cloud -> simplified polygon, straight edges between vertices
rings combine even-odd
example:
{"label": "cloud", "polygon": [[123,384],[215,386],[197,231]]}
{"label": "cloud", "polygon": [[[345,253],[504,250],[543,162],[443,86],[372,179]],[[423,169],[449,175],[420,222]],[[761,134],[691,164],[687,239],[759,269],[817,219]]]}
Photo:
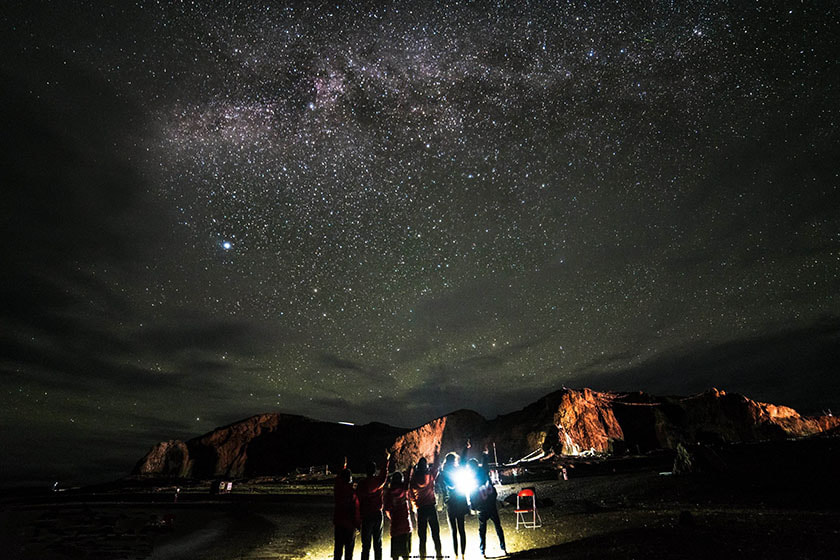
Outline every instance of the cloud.
{"label": "cloud", "polygon": [[239,353],[249,355],[260,354],[276,349],[293,338],[291,333],[270,323],[253,320],[217,319],[203,315],[197,315],[192,317],[171,319],[167,321],[162,321],[136,334],[139,345],[149,347],[151,354],[167,356],[194,352],[219,354],[225,352]]}
{"label": "cloud", "polygon": [[143,124],[138,111],[122,100],[100,79],[81,68],[61,63],[63,57],[43,55],[33,60],[26,56],[5,58],[0,74],[7,87],[3,88],[0,119],[6,132],[0,140],[0,159],[5,189],[0,225],[5,241],[4,250],[15,270],[39,271],[46,279],[58,272],[63,276],[79,269],[77,264],[103,260],[128,267],[163,234],[162,222],[166,216],[148,195],[145,183],[121,148],[135,139]]}
{"label": "cloud", "polygon": [[333,354],[325,353],[321,353],[319,356],[319,360],[322,366],[351,371],[364,374],[369,374],[369,371],[363,364],[349,360],[341,358]]}

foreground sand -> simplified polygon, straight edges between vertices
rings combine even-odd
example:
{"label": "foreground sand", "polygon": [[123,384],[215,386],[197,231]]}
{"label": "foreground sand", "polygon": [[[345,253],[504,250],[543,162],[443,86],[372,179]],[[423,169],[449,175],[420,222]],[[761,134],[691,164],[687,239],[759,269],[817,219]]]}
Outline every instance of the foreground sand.
{"label": "foreground sand", "polygon": [[[836,482],[838,448],[836,439],[821,442],[818,451],[803,445],[770,450],[755,448],[746,451],[761,460],[739,466],[737,457],[727,457],[735,466],[726,473],[666,477],[649,468],[620,473],[598,471],[585,476],[581,468],[567,481],[543,481],[501,486],[502,500],[526,486],[536,487],[543,524],[540,529],[516,529],[512,504],[503,504],[500,512],[512,558],[534,559],[549,558],[836,558],[840,549],[840,486]],[[19,559],[88,558],[219,559],[331,558],[332,547],[330,484],[313,484],[305,487],[241,485],[232,496],[210,497],[203,488],[187,489],[174,504],[169,488],[137,493],[83,493],[1,501],[2,558]],[[478,558],[477,518],[467,518],[468,558]],[[453,556],[444,512],[440,513],[444,555]],[[501,556],[492,526],[488,532],[489,557]],[[386,524],[385,558],[390,547]],[[357,539],[355,558],[360,558],[360,544]],[[419,552],[415,535],[414,554]],[[160,527],[168,519],[172,525]]]}

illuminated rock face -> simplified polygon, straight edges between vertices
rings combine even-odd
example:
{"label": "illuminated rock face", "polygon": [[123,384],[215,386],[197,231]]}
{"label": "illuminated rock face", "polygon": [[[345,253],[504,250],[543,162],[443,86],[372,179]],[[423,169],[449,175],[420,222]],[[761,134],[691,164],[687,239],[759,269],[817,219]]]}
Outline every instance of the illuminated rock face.
{"label": "illuminated rock face", "polygon": [[565,389],[550,394],[522,410],[489,421],[483,433],[483,441],[495,441],[500,461],[516,460],[540,449],[547,455],[576,455],[587,452],[606,453],[642,452],[654,449],[675,448],[678,443],[713,442],[742,442],[807,436],[831,430],[840,430],[838,419],[834,417],[803,418],[792,408],[753,401],[741,395],[725,393],[716,389],[688,397],[659,397],[642,393],[617,393]]}
{"label": "illuminated rock face", "polygon": [[183,441],[177,440],[171,440],[166,442],[162,442],[153,448],[140,462],[135,469],[140,469],[145,473],[154,473],[166,476],[177,477],[181,478],[190,476],[191,468],[191,462],[189,458],[189,451],[187,446]]}
{"label": "illuminated rock face", "polygon": [[586,450],[602,453],[610,451],[612,442],[624,438],[622,429],[616,418],[611,405],[615,395],[585,389],[581,391],[568,390],[564,392],[553,419],[558,432],[559,448],[562,454],[577,455]]}
{"label": "illuminated rock face", "polygon": [[429,463],[437,461],[442,462],[445,454],[451,451],[461,454],[467,439],[471,439],[474,448],[473,453],[480,452],[484,446],[484,438],[487,422],[482,416],[475,412],[467,410],[461,410],[439,418],[406,433],[395,440],[392,450],[396,468],[400,470],[404,470],[418,462],[421,457],[425,457]]}
{"label": "illuminated rock face", "polygon": [[465,410],[454,412],[411,430],[374,423],[358,427],[322,422],[299,416],[280,414],[260,414],[185,442],[175,440],[160,443],[138,462],[133,473],[139,475],[204,478],[268,476],[288,473],[299,468],[330,465],[334,470],[346,455],[354,472],[362,472],[367,461],[380,458],[385,448],[391,450],[397,469],[404,470],[424,456],[430,462],[441,460],[449,450],[461,453],[468,437],[472,443],[468,459],[486,450],[502,462],[514,461],[534,453],[545,455],[575,455],[588,452],[605,453],[641,452],[661,448],[675,449],[679,443],[746,442],[840,432],[840,419],[831,416],[803,417],[791,408],[753,401],[743,396],[714,389],[688,397],[658,397],[642,393],[613,393],[565,389],[550,394],[520,410],[488,421],[476,412]]}
{"label": "illuminated rock face", "polygon": [[521,410],[501,416],[488,422],[484,434],[485,442],[495,442],[499,461],[504,462],[514,461],[539,451],[545,454],[576,454],[593,449],[598,452],[609,452],[613,440],[621,439],[621,430],[610,407],[610,402],[615,396],[609,393],[601,393],[586,389],[581,390],[563,389],[547,395]]}

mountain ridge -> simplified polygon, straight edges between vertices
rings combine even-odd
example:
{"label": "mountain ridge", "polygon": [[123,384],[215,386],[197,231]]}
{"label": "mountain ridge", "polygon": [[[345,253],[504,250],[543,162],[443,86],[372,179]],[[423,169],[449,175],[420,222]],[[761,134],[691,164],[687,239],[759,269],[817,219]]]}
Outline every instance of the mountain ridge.
{"label": "mountain ridge", "polygon": [[135,466],[132,475],[182,478],[243,477],[279,475],[306,467],[334,465],[347,456],[353,469],[361,471],[368,460],[378,460],[388,448],[398,468],[405,468],[422,457],[437,461],[448,451],[462,452],[466,440],[472,441],[471,455],[486,449],[501,462],[513,462],[531,454],[545,459],[584,453],[613,454],[675,448],[678,443],[744,442],[807,436],[837,431],[840,420],[833,416],[804,417],[789,407],[754,401],[743,395],[714,389],[688,396],[657,396],[642,392],[614,392],[563,388],[548,394],[520,409],[489,420],[473,410],[460,409],[413,428],[400,428],[377,422],[357,426],[322,421],[295,414],[262,413],[218,428],[189,440],[168,440],[155,445]]}

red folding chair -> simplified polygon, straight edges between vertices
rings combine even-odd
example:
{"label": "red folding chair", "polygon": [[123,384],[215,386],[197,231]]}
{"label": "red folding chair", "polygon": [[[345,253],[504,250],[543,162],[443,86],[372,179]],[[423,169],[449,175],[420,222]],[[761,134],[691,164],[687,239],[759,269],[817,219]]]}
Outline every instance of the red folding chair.
{"label": "red folding chair", "polygon": [[[537,528],[542,526],[541,518],[537,510],[534,490],[530,489],[523,489],[517,495],[517,503],[515,511],[516,517],[516,530],[521,525],[526,528]],[[529,500],[526,499],[530,497],[530,506],[528,506]]]}

